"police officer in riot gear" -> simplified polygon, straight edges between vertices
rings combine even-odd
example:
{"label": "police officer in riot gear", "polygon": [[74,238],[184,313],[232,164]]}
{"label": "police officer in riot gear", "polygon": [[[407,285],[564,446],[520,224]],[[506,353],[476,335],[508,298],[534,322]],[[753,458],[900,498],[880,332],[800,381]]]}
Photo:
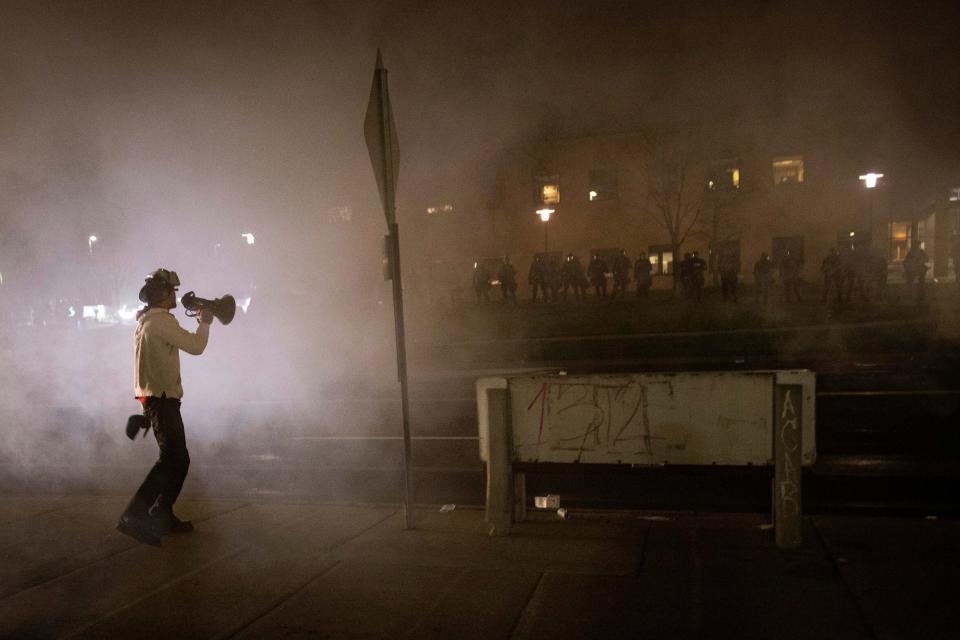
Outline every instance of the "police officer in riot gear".
{"label": "police officer in riot gear", "polygon": [[613,264],[613,278],[614,282],[613,297],[625,296],[630,279],[630,272],[632,267],[632,263],[625,250],[621,250],[619,254],[615,257]]}
{"label": "police officer in riot gear", "polygon": [[904,258],[904,273],[908,287],[915,286],[917,303],[924,299],[924,282],[928,267],[927,265],[928,257],[924,250],[915,242]]}
{"label": "police officer in riot gear", "polygon": [[549,301],[549,296],[547,288],[547,270],[542,255],[537,255],[531,265],[528,276],[528,283],[532,289],[532,301],[536,303],[538,291],[542,292],[545,303]]}
{"label": "police officer in riot gear", "polygon": [[773,279],[773,272],[774,266],[772,261],[766,253],[762,252],[761,256],[756,262],[753,269],[755,288],[755,297],[757,302],[767,303],[771,284]]}
{"label": "police officer in riot gear", "polygon": [[695,299],[698,303],[702,301],[702,293],[705,281],[706,262],[700,257],[697,251],[693,251],[689,259],[689,271],[688,273],[690,285],[690,293],[691,299]]}
{"label": "police officer in riot gear", "polygon": [[598,254],[594,254],[592,259],[588,267],[588,277],[595,291],[597,299],[605,299],[607,296],[607,284],[606,280],[607,264]]}
{"label": "police officer in riot gear", "polygon": [[636,294],[638,298],[648,298],[650,289],[652,284],[652,266],[645,252],[641,252],[634,264],[634,279],[636,283]]}
{"label": "police officer in riot gear", "polygon": [[734,303],[738,302],[737,291],[740,266],[737,254],[732,251],[723,251],[719,257],[717,266],[719,271],[722,295],[722,299],[725,303],[729,297]]}
{"label": "police officer in riot gear", "polygon": [[478,305],[482,303],[490,303],[489,292],[492,287],[491,278],[490,274],[486,267],[478,261],[474,263],[473,284]]}
{"label": "police officer in riot gear", "polygon": [[516,303],[516,291],[517,287],[516,276],[516,270],[510,260],[509,256],[505,256],[498,272],[498,278],[501,284],[501,295],[504,302],[512,302]]}

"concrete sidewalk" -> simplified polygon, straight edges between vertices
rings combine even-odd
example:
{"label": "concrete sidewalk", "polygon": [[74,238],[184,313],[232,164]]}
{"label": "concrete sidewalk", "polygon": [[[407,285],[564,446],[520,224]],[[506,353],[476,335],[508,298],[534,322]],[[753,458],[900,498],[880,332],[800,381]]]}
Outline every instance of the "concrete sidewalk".
{"label": "concrete sidewalk", "polygon": [[404,531],[402,513],[393,507],[194,500],[182,500],[178,511],[197,525],[196,533],[165,538],[161,549],[139,545],[112,529],[127,499],[119,497],[0,496],[0,638],[86,637],[91,638],[390,638],[401,637],[492,638],[927,638],[954,637],[960,622],[952,591],[960,578],[960,523],[955,521],[835,517],[807,518],[803,549],[788,553],[778,551],[761,515],[576,513],[566,522],[551,517],[518,525],[513,536],[489,538],[480,510],[419,510],[417,530]]}

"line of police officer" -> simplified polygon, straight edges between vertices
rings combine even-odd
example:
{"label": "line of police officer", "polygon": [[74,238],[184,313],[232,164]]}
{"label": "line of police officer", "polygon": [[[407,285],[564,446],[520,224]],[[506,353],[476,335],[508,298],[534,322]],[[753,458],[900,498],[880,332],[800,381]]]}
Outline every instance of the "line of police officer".
{"label": "line of police officer", "polygon": [[[643,251],[634,264],[622,249],[614,260],[612,268],[613,280],[613,290],[608,297],[607,272],[611,270],[604,259],[598,254],[594,254],[586,270],[576,255],[569,253],[561,265],[545,259],[543,255],[536,255],[528,273],[528,283],[532,291],[532,301],[537,302],[539,298],[546,302],[567,301],[571,290],[576,301],[583,299],[591,286],[597,298],[618,297],[626,296],[632,273],[636,286],[637,298],[647,298],[652,284],[652,266]],[[504,302],[516,302],[517,277],[516,269],[507,255],[499,266],[496,276],[501,285],[501,295]],[[485,265],[479,261],[474,264],[473,285],[478,304],[489,302],[493,276]]]}
{"label": "line of police officer", "polygon": [[[529,268],[528,283],[532,291],[532,301],[556,302],[567,301],[570,290],[577,301],[583,299],[591,286],[597,299],[625,297],[632,277],[637,298],[648,299],[652,281],[652,265],[644,251],[634,263],[622,249],[614,259],[611,270],[600,254],[594,253],[586,270],[577,256],[570,252],[561,265],[537,255]],[[823,278],[822,302],[827,303],[832,297],[839,304],[852,301],[855,292],[865,302],[882,293],[887,281],[887,261],[880,253],[869,249],[858,249],[851,245],[840,251],[833,247],[823,261],[820,268]],[[788,249],[776,264],[764,251],[753,267],[755,301],[766,304],[777,272],[786,302],[801,302],[802,260]],[[685,299],[702,303],[707,263],[694,251],[685,254],[677,264],[680,294]],[[738,302],[740,262],[738,253],[726,251],[718,253],[716,266],[719,277],[723,301]],[[918,302],[923,299],[925,277],[927,270],[927,255],[920,246],[912,246],[904,261],[904,273],[908,286],[915,289]],[[517,273],[508,255],[503,260],[497,272],[503,301],[516,303]],[[490,301],[489,291],[492,287],[492,275],[481,262],[474,264],[473,284],[478,304]],[[608,296],[607,275],[612,270],[613,292]]]}
{"label": "line of police officer", "polygon": [[[838,304],[851,303],[856,292],[861,301],[868,302],[874,297],[880,297],[887,283],[888,267],[886,257],[869,248],[861,249],[851,245],[840,251],[833,247],[823,261],[820,269],[823,279],[823,285],[821,302],[826,303],[832,299]],[[924,284],[928,266],[928,257],[924,249],[915,243],[908,252],[903,262],[904,274],[907,285],[915,292],[916,302],[924,300]]]}

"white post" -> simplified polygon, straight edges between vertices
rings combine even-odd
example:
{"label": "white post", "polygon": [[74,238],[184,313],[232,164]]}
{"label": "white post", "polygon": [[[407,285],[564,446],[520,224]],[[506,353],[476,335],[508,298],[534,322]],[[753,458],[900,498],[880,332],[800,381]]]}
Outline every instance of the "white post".
{"label": "white post", "polygon": [[775,537],[778,548],[785,549],[797,549],[802,543],[802,513],[801,490],[802,462],[802,418],[803,386],[795,384],[774,384],[774,453],[775,467],[773,504]]}

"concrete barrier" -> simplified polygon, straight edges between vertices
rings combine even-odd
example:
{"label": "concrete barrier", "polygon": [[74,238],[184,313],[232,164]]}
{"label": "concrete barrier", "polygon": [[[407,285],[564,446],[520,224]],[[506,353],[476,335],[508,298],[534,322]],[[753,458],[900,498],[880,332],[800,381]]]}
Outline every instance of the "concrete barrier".
{"label": "concrete barrier", "polygon": [[480,456],[487,464],[487,516],[492,533],[505,534],[511,522],[522,519],[526,503],[522,474],[513,474],[514,462],[655,465],[774,465],[773,511],[778,545],[787,549],[800,545],[801,467],[815,463],[815,374],[805,370],[778,371],[662,373],[569,376],[560,374],[486,378],[477,380]]}

